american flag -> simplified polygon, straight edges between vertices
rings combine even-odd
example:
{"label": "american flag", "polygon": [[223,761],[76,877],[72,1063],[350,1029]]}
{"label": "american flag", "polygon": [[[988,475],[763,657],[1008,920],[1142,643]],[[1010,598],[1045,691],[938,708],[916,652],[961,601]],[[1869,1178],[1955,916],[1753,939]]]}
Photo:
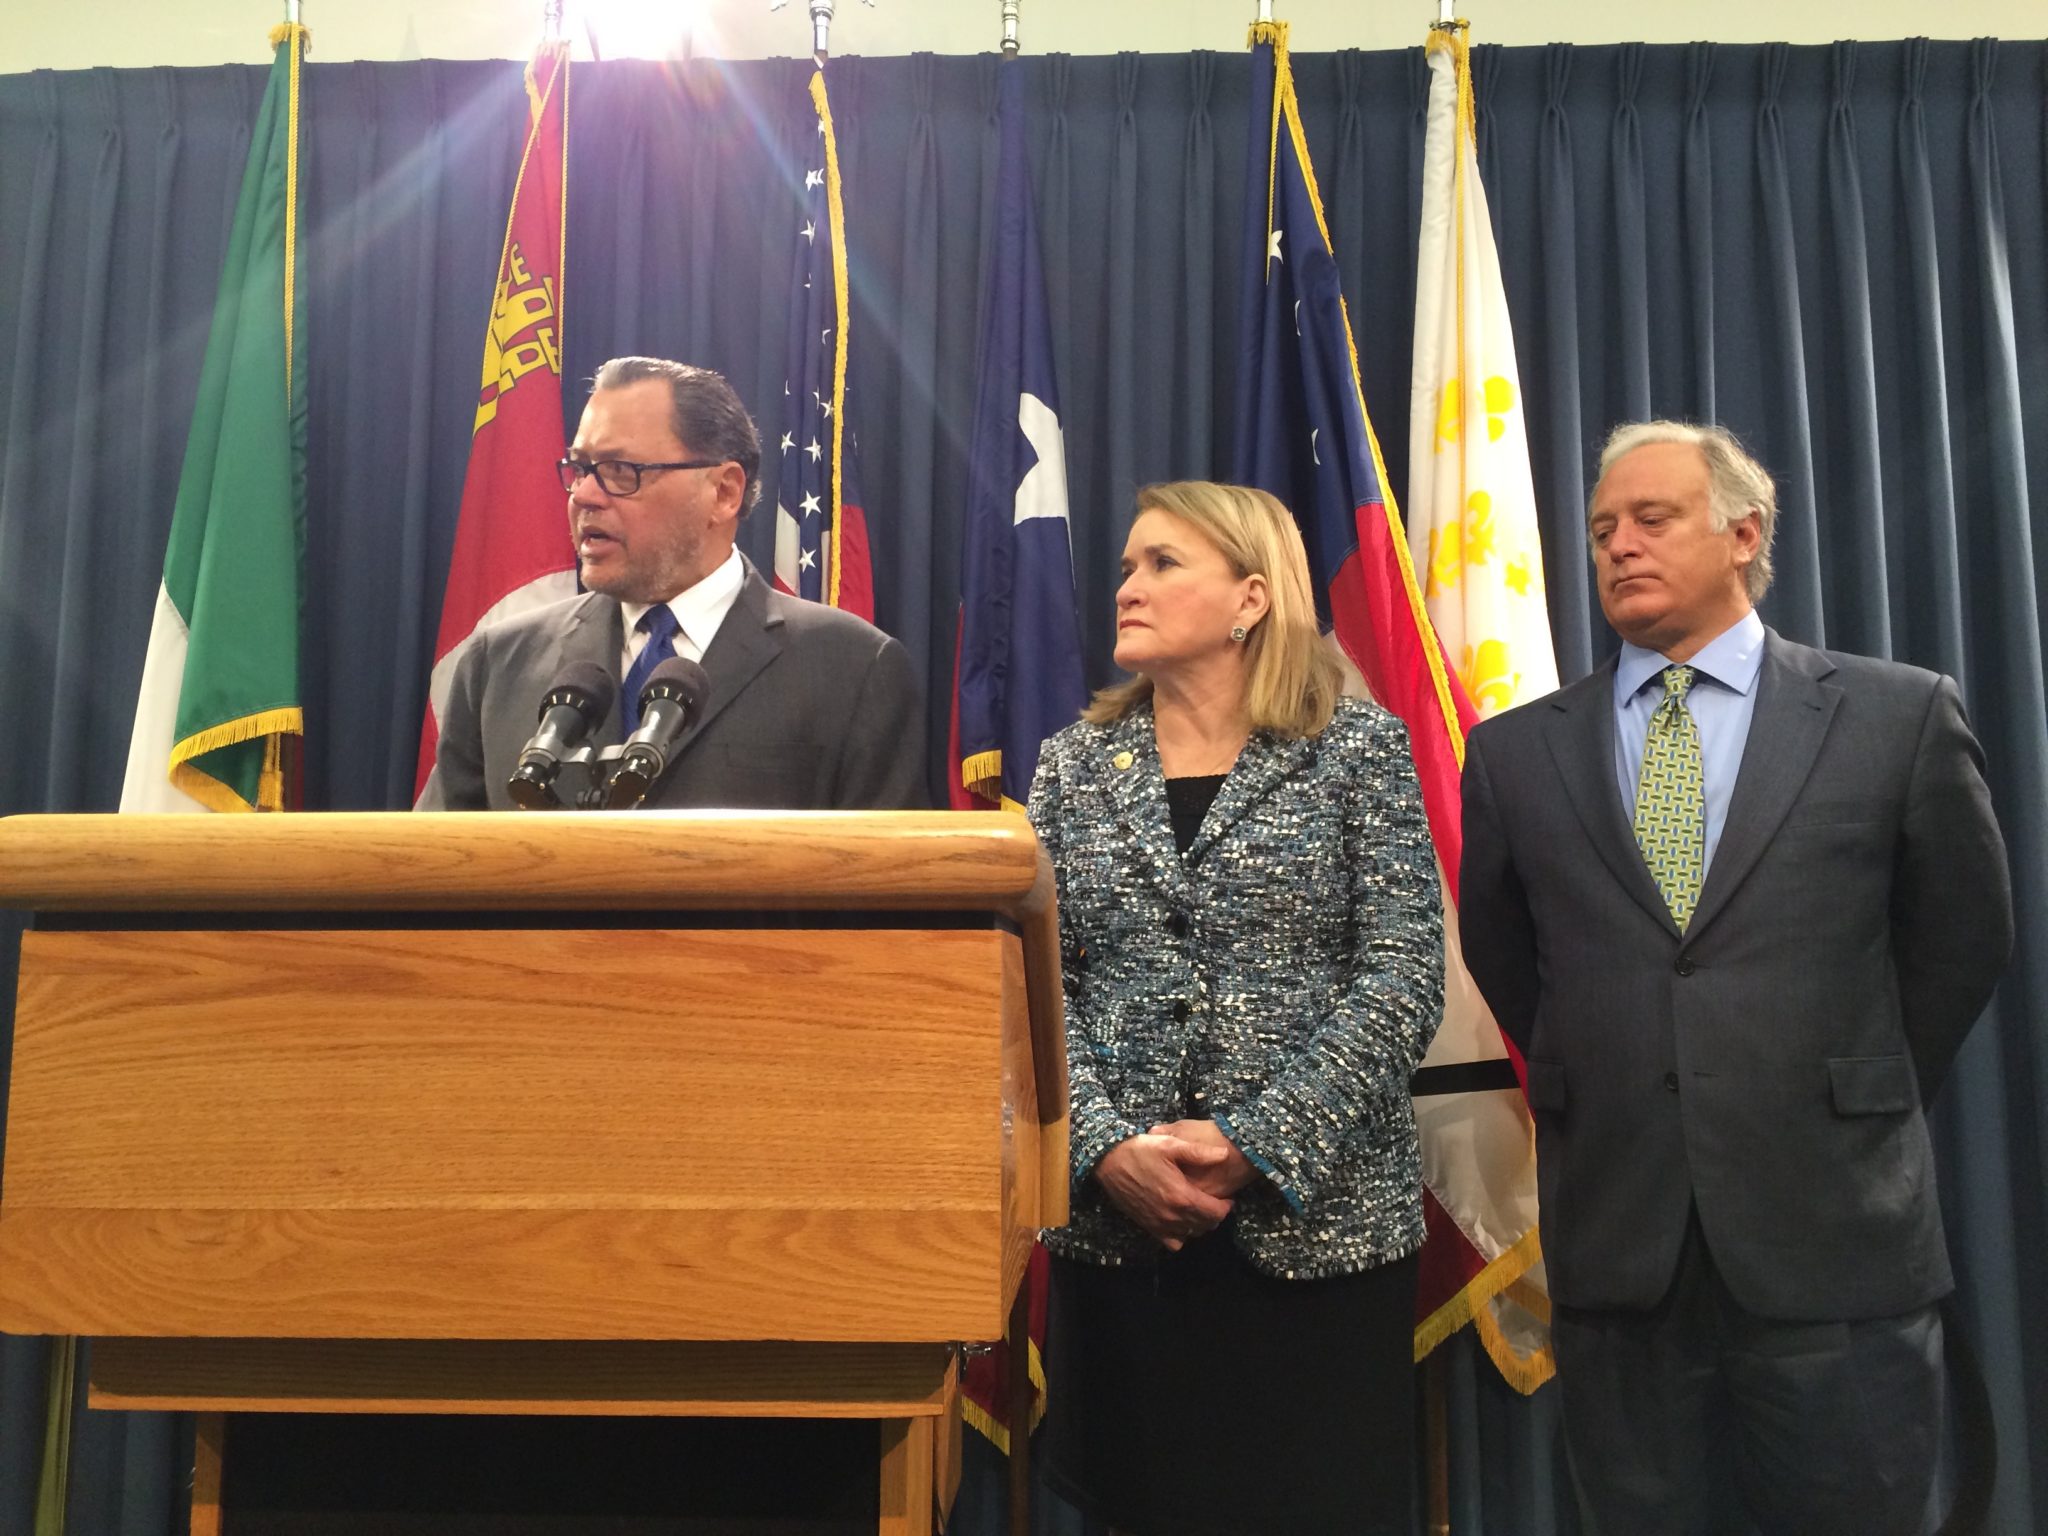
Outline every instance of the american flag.
{"label": "american flag", "polygon": [[874,619],[873,587],[857,462],[857,443],[845,420],[849,305],[842,198],[836,146],[823,69],[811,76],[809,93],[816,115],[816,139],[793,216],[794,253],[779,465],[774,582],[777,589]]}

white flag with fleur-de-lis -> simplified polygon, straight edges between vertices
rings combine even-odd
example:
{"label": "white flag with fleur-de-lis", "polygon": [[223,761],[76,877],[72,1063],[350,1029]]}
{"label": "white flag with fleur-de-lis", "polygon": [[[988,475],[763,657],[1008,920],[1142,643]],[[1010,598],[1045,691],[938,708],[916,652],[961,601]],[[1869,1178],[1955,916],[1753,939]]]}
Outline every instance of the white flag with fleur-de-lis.
{"label": "white flag with fleur-de-lis", "polygon": [[1414,565],[1443,648],[1482,717],[1552,690],[1558,680],[1546,609],[1543,570],[1521,388],[1505,291],[1477,157],[1468,55],[1463,32],[1434,31],[1429,46],[1431,77],[1414,337],[1407,527]]}
{"label": "white flag with fleur-de-lis", "polygon": [[[1426,141],[1415,335],[1407,530],[1417,577],[1445,655],[1483,717],[1557,687],[1521,395],[1506,298],[1477,162],[1469,59],[1461,24],[1429,35],[1432,78]],[[1426,1186],[1483,1266],[1449,1299],[1428,1295],[1417,1344],[1424,1350],[1467,1321],[1508,1383],[1530,1393],[1553,1373],[1546,1274],[1541,1257],[1531,1115],[1514,1077],[1474,1080],[1473,1071],[1507,1066],[1503,1037],[1461,960],[1456,906],[1446,889],[1446,1008],[1418,1080],[1436,1069],[1472,1088],[1418,1088],[1415,1105]]]}

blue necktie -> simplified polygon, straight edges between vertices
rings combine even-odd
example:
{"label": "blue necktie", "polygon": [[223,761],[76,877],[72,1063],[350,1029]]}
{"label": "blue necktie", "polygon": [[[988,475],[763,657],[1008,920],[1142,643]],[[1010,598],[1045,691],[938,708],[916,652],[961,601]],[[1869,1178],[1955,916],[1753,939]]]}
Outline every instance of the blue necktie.
{"label": "blue necktie", "polygon": [[627,672],[623,686],[622,711],[625,732],[629,737],[640,724],[640,696],[653,672],[660,664],[676,655],[674,640],[679,631],[677,620],[666,603],[650,607],[638,622],[637,629],[649,637]]}

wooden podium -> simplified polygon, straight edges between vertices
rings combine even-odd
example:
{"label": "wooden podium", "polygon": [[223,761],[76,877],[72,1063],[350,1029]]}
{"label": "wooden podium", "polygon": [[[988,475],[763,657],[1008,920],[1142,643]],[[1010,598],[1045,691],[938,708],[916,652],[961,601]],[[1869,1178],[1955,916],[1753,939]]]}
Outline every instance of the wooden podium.
{"label": "wooden podium", "polygon": [[955,1345],[1002,1337],[1037,1229],[1066,1219],[1066,1086],[1058,944],[1049,868],[1026,821],[1016,814],[636,814],[13,817],[0,822],[0,904],[35,912],[23,946],[0,1206],[0,1331],[94,1336],[89,1391],[95,1407],[197,1410],[203,1430],[193,1529],[218,1528],[219,1415],[238,1410],[832,1417],[878,1420],[882,1533],[924,1533],[957,1474]]}

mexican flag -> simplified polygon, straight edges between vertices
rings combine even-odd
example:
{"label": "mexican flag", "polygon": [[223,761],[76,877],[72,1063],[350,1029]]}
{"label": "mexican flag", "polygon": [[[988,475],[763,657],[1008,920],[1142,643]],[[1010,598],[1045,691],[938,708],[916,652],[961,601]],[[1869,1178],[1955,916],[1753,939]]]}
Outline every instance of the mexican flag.
{"label": "mexican flag", "polygon": [[235,212],[180,480],[138,701],[121,804],[122,811],[277,810],[285,808],[290,764],[287,752],[304,733],[298,674],[300,593],[306,477],[305,302],[299,267],[300,79],[305,29],[289,23],[272,31],[275,54]]}

